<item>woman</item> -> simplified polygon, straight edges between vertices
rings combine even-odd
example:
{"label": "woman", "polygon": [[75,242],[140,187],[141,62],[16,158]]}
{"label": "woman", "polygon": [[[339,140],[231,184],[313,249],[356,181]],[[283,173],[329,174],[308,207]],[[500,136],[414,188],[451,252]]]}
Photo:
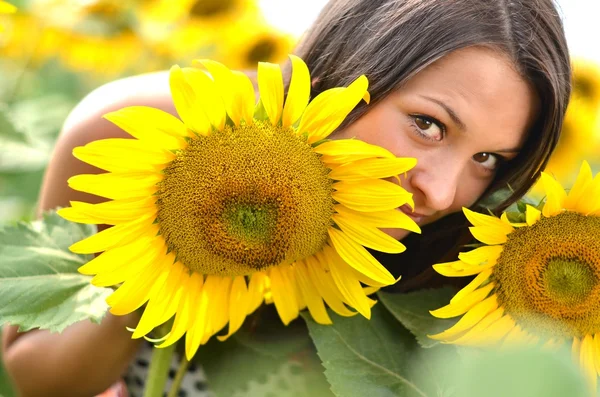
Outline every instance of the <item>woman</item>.
{"label": "woman", "polygon": [[[331,87],[346,85],[363,73],[370,79],[371,105],[358,105],[333,137],[354,137],[383,146],[398,156],[418,158],[418,165],[402,179],[402,185],[415,196],[415,212],[399,207],[424,227],[422,236],[408,236],[402,231],[392,236],[408,244],[407,254],[381,258],[394,271],[404,276],[398,287],[403,290],[434,284],[424,270],[459,245],[463,221],[458,212],[463,205],[475,208],[493,193],[510,186],[512,192],[493,209],[501,210],[524,194],[534,182],[556,144],[570,93],[570,72],[568,52],[561,22],[551,0],[486,1],[482,0],[333,0],[326,7],[295,53],[306,61],[313,77],[312,97]],[[23,396],[88,396],[101,392],[117,381],[138,350],[140,341],[131,340],[124,326],[135,326],[139,317],[133,315],[122,317],[107,316],[102,324],[78,323],[59,335],[38,331],[18,335],[14,326],[5,330],[3,345],[6,366]],[[66,179],[77,174],[102,172],[73,158],[72,149],[98,139],[129,136],[100,116],[108,112],[128,106],[141,105],[156,107],[175,114],[165,73],[156,73],[116,81],[94,91],[75,108],[65,124],[46,174],[40,200],[40,210],[68,205],[70,199],[96,203],[102,199],[68,189]]]}

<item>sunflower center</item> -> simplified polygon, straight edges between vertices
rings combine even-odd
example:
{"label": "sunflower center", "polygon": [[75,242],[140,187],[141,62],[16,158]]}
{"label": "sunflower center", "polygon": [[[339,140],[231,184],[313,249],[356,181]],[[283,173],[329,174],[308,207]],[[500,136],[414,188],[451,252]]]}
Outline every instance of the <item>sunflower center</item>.
{"label": "sunflower center", "polygon": [[250,64],[255,64],[259,62],[267,61],[271,60],[277,49],[277,45],[276,41],[272,38],[264,37],[257,41],[250,49],[247,54],[247,62]]}
{"label": "sunflower center", "polygon": [[216,15],[227,12],[235,6],[236,0],[196,0],[192,6],[190,10],[190,14],[195,17],[202,17],[202,18],[215,16]]}
{"label": "sunflower center", "polygon": [[329,171],[305,139],[299,138],[291,128],[287,129],[256,121],[254,125],[229,128],[191,139],[185,149],[178,152],[175,160],[164,170],[165,178],[159,185],[158,198],[158,221],[161,233],[180,261],[190,269],[205,274],[230,275],[250,274],[283,263],[291,263],[320,251],[326,242],[333,212],[332,181],[328,176]]}
{"label": "sunflower center", "polygon": [[600,332],[600,238],[600,216],[586,216],[573,212],[565,212],[555,216],[543,218],[530,227],[519,228],[510,234],[495,268],[493,277],[497,282],[497,295],[500,303],[521,327],[544,337],[579,337]]}
{"label": "sunflower center", "polygon": [[593,271],[587,264],[579,261],[576,258],[570,259],[555,258],[550,260],[542,276],[549,295],[558,302],[572,305],[585,302],[585,299],[588,297],[597,281]]}

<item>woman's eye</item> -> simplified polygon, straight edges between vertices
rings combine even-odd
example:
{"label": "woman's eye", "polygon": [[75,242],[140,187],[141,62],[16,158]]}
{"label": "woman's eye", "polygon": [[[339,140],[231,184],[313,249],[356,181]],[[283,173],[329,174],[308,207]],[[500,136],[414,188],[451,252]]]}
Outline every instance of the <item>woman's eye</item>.
{"label": "woman's eye", "polygon": [[445,127],[442,123],[435,119],[431,117],[418,115],[411,116],[413,120],[413,124],[417,133],[425,138],[430,140],[441,141],[444,137]]}
{"label": "woman's eye", "polygon": [[501,160],[498,155],[493,154],[485,152],[481,152],[474,155],[473,160],[488,170],[493,171],[497,169],[499,165]]}

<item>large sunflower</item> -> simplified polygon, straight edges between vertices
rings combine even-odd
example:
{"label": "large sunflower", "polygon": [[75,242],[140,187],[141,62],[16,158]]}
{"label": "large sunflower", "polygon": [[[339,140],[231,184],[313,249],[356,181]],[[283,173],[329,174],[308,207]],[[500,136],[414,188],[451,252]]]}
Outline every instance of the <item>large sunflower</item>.
{"label": "large sunflower", "polygon": [[160,347],[168,346],[186,334],[186,356],[191,359],[199,346],[230,323],[224,340],[239,328],[247,315],[259,307],[268,293],[285,325],[294,319],[305,306],[318,323],[331,324],[324,303],[341,316],[351,316],[358,312],[369,319],[373,301],[367,295],[377,288],[397,281],[364,247],[397,254],[405,249],[403,245],[378,229],[388,227],[419,231],[417,224],[396,208],[406,203],[412,205],[412,195],[396,183],[379,178],[392,178],[412,168],[417,160],[398,158],[385,149],[352,139],[326,140],[361,99],[368,100],[367,79],[362,75],[346,88],[332,88],[309,102],[310,78],[308,69],[302,60],[291,55],[293,72],[285,105],[283,78],[278,64],[259,63],[258,86],[262,97],[255,109],[255,91],[247,76],[208,59],[197,63],[207,69],[172,67],[170,74],[171,92],[180,120],[155,108],[131,107],[107,114],[107,118],[137,139],[105,139],[74,149],[74,156],[109,173],[75,176],[68,181],[71,188],[113,200],[99,204],[76,202],[58,212],[69,221],[115,225],[70,247],[76,253],[104,252],[78,270],[94,276],[92,283],[98,286],[122,285],[107,299],[113,314],[126,315],[148,302],[133,337],[140,338],[175,315],[172,329]]}
{"label": "large sunflower", "polygon": [[540,343],[546,346],[558,346],[564,343],[571,343],[574,357],[581,364],[595,391],[600,364],[600,174],[593,178],[590,166],[584,161],[573,188],[567,193],[556,180],[543,172],[541,181],[548,197],[541,211],[531,206],[527,206],[524,224],[511,224],[505,215],[500,219],[464,209],[464,213],[472,224],[471,231],[475,238],[486,245],[459,255],[459,261],[434,265],[435,271],[449,277],[477,275],[470,283],[454,296],[449,305],[431,312],[435,317],[446,318],[464,315],[453,327],[431,338],[455,344],[478,345],[525,343]]}

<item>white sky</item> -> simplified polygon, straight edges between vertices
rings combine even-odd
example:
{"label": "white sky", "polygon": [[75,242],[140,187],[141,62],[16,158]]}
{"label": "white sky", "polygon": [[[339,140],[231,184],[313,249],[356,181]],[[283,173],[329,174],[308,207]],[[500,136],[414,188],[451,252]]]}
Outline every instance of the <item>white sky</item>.
{"label": "white sky", "polygon": [[[573,55],[592,59],[600,63],[600,0],[556,0],[562,13],[568,42]],[[259,0],[268,21],[277,27],[295,35],[300,35],[311,23],[315,19],[326,0]]]}

